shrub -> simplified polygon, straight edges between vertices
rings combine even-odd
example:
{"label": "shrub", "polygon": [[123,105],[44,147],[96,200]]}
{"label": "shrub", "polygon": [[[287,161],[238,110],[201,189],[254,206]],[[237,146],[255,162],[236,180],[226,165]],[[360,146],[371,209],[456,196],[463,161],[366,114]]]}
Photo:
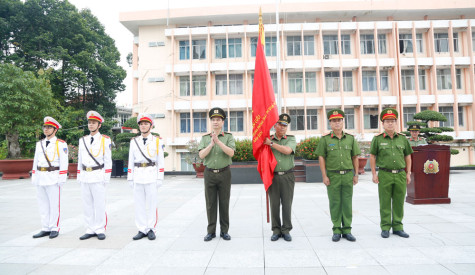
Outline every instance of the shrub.
{"label": "shrub", "polygon": [[78,147],[71,144],[68,144],[68,155],[69,163],[77,163],[78,161]]}
{"label": "shrub", "polygon": [[246,139],[242,140],[237,140],[235,141],[236,149],[234,155],[232,159],[235,162],[256,161],[256,160],[253,155],[252,141],[249,139]]}
{"label": "shrub", "polygon": [[318,154],[317,156],[316,151],[320,138],[318,137],[311,137],[304,140],[297,144],[295,155],[297,157],[302,157],[303,159],[312,160],[317,160],[318,158]]}

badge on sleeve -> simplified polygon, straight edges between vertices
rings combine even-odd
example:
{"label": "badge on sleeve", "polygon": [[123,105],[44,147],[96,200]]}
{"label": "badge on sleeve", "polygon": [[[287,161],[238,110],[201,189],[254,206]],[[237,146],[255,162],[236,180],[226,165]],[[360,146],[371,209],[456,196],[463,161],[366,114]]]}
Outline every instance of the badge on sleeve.
{"label": "badge on sleeve", "polygon": [[68,153],[68,149],[67,148],[63,148],[63,149],[66,155]]}
{"label": "badge on sleeve", "polygon": [[111,145],[113,144],[109,144],[109,149],[111,149]]}

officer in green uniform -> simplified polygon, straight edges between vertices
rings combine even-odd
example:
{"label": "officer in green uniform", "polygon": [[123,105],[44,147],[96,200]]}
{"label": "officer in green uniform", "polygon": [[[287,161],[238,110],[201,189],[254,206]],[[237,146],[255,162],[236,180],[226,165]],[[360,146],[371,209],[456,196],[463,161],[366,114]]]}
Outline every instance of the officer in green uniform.
{"label": "officer in green uniform", "polygon": [[[398,113],[395,109],[387,108],[382,111],[380,115],[380,120],[382,121],[384,132],[374,137],[371,144],[370,155],[370,159],[373,181],[378,187],[381,221],[380,225],[382,231],[381,235],[384,239],[389,237],[389,230],[393,228],[393,233],[401,237],[408,238],[408,234],[404,232],[402,222],[404,211],[404,201],[406,193],[406,189],[411,180],[411,155],[413,151],[408,141],[404,135],[395,132],[398,117]],[[380,167],[377,175],[376,173],[376,166]]]}
{"label": "officer in green uniform", "polygon": [[[278,121],[274,126],[275,134],[265,140],[264,144],[270,146],[273,153],[277,161],[277,165],[274,171],[274,177],[271,185],[268,189],[270,200],[272,227],[273,234],[270,241],[276,241],[282,236],[287,241],[293,240],[289,232],[292,230],[291,211],[294,192],[295,178],[293,171],[294,166],[294,154],[296,147],[296,140],[294,136],[285,134],[291,121],[289,114],[281,114]],[[282,204],[282,215],[283,223],[281,223],[280,214],[281,202]]]}
{"label": "officer in green uniform", "polygon": [[204,181],[206,205],[208,222],[207,233],[203,241],[209,241],[216,237],[217,210],[219,205],[220,227],[221,232],[220,235],[224,240],[230,240],[231,236],[228,234],[229,224],[229,205],[231,186],[231,174],[230,167],[235,148],[235,141],[232,134],[222,131],[226,114],[221,108],[216,107],[209,110],[209,116],[212,128],[212,132],[202,137],[199,147],[199,157],[205,160],[203,164],[207,167],[204,172]]}
{"label": "officer in green uniform", "polygon": [[356,238],[351,234],[353,185],[358,184],[358,155],[361,153],[357,142],[353,136],[347,133],[343,132],[344,119],[345,113],[339,109],[335,109],[328,112],[327,116],[330,121],[331,132],[323,136],[318,144],[316,153],[319,157],[320,168],[323,176],[323,182],[327,187],[331,218],[333,225],[333,232],[332,241],[336,242],[340,240],[342,234],[349,241],[356,241]]}
{"label": "officer in green uniform", "polygon": [[428,144],[425,138],[419,137],[421,127],[418,125],[413,125],[408,128],[408,132],[409,130],[411,134],[411,136],[409,139],[409,144],[413,147],[421,145],[426,145]]}

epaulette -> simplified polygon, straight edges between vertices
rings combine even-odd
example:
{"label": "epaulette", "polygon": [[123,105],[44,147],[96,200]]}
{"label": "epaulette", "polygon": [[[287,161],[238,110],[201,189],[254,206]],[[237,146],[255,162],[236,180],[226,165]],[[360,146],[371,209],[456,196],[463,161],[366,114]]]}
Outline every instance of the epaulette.
{"label": "epaulette", "polygon": [[56,139],[60,142],[65,143],[65,141],[60,139]]}
{"label": "epaulette", "polygon": [[102,136],[106,138],[110,139],[110,137],[106,135],[103,134]]}
{"label": "epaulette", "polygon": [[296,137],[293,135],[285,135],[288,137]]}

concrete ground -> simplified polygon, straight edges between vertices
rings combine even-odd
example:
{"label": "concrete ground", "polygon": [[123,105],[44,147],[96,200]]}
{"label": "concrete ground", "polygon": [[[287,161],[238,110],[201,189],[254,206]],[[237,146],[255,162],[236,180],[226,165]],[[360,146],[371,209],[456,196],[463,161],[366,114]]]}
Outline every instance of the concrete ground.
{"label": "concrete ground", "polygon": [[354,189],[353,212],[353,233],[358,240],[353,243],[343,239],[336,243],[331,241],[331,226],[326,189],[322,183],[297,183],[294,196],[292,242],[281,240],[270,242],[270,224],[266,223],[265,193],[262,185],[232,185],[230,211],[230,228],[231,242],[218,238],[208,242],[203,241],[207,223],[202,179],[197,179],[192,176],[167,176],[164,184],[159,190],[157,238],[154,242],[146,239],[133,242],[132,238],[137,232],[134,222],[134,207],[132,191],[124,179],[113,179],[107,187],[108,228],[106,240],[100,241],[95,238],[83,241],[78,239],[84,232],[80,186],[73,180],[69,180],[63,190],[61,204],[61,231],[58,238],[51,240],[47,238],[33,239],[32,235],[39,231],[40,224],[35,187],[27,180],[0,181],[0,274],[247,274],[442,274],[475,274],[475,171],[453,171],[450,177],[450,196],[453,203],[446,205],[417,205],[405,204],[405,231],[411,235],[408,240],[392,235],[387,239],[380,238],[377,186],[372,183],[369,173],[360,177],[360,182]]}

